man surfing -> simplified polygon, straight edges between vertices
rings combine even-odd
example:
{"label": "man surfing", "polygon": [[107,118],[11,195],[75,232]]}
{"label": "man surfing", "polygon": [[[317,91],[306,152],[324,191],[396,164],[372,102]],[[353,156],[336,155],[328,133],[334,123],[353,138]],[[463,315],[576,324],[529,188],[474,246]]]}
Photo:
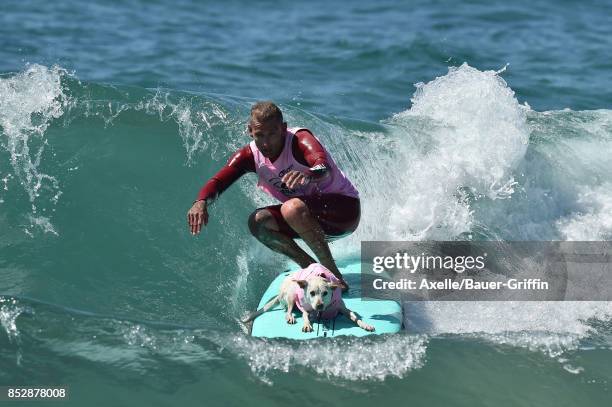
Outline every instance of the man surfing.
{"label": "man surfing", "polygon": [[301,128],[288,128],[281,111],[274,103],[265,101],[253,104],[248,125],[248,132],[252,141],[232,155],[225,166],[204,185],[187,215],[189,227],[194,236],[208,223],[207,203],[216,198],[234,182],[247,172],[256,172],[259,187],[282,203],[257,209],[248,218],[248,226],[254,237],[273,251],[286,255],[303,268],[317,262],[294,241],[300,237],[311,249],[321,264],[331,271],[340,281],[346,291],[348,287],[337,267],[329,249],[328,242],[348,235],[356,229],[360,220],[360,202],[358,192],[342,171],[336,165],[331,156],[309,129]]}

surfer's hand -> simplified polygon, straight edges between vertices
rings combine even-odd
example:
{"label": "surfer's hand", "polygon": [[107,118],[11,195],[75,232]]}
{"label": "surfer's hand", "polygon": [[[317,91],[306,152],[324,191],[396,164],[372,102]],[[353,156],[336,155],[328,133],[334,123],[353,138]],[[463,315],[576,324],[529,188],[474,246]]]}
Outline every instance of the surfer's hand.
{"label": "surfer's hand", "polygon": [[307,184],[310,180],[309,176],[303,173],[298,171],[292,170],[287,173],[282,177],[281,181],[286,184],[289,189],[293,189],[300,186]]}
{"label": "surfer's hand", "polygon": [[196,235],[200,232],[202,228],[202,224],[207,225],[208,221],[207,203],[205,200],[195,201],[187,215],[188,222],[192,235]]}

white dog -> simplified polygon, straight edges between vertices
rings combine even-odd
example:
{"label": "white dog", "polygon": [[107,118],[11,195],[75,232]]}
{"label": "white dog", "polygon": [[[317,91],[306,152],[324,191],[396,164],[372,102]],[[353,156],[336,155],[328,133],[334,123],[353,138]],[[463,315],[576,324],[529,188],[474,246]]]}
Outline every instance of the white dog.
{"label": "white dog", "polygon": [[321,319],[333,319],[340,313],[346,316],[364,330],[369,331],[375,331],[374,327],[365,323],[352,311],[346,307],[341,297],[341,285],[338,279],[325,267],[316,262],[306,268],[287,276],[281,284],[278,295],[271,300],[263,307],[241,321],[245,323],[249,322],[270,309],[280,301],[286,308],[286,321],[290,324],[295,324],[295,319],[293,315],[294,304],[301,311],[304,320],[302,332],[313,332],[309,317],[310,313],[319,313]]}

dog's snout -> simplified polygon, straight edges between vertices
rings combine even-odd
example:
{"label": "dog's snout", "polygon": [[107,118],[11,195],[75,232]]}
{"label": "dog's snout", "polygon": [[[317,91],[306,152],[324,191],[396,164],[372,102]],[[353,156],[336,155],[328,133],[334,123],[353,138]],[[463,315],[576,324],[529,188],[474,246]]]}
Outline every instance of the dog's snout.
{"label": "dog's snout", "polygon": [[316,309],[319,310],[323,309],[324,305],[323,303],[320,303],[316,305]]}

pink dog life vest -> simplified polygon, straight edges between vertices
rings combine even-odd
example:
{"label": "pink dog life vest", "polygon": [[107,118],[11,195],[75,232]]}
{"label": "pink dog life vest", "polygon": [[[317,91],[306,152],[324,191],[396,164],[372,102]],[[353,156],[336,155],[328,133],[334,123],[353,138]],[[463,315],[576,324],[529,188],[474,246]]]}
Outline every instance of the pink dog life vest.
{"label": "pink dog life vest", "polygon": [[279,157],[273,162],[263,156],[253,141],[248,144],[253,154],[258,181],[257,186],[283,203],[292,197],[307,196],[325,193],[336,193],[357,198],[359,194],[352,184],[345,175],[336,165],[327,150],[323,147],[329,168],[325,176],[318,179],[313,179],[308,183],[295,189],[290,189],[280,180],[287,172],[294,170],[309,174],[310,168],[297,161],[292,155],[292,141],[295,133],[303,128],[296,127],[287,130],[284,147]]}
{"label": "pink dog life vest", "polygon": [[[297,272],[297,274],[293,276],[293,280],[307,280],[316,276],[320,276],[332,283],[340,283],[339,279],[332,274],[327,268],[317,263],[313,263],[308,267]],[[322,311],[321,316],[322,319],[332,319],[336,317],[341,308],[342,301],[340,288],[335,288],[332,293],[332,299],[329,305]],[[302,312],[317,312],[304,298],[304,290],[298,286],[295,292],[295,303]]]}

